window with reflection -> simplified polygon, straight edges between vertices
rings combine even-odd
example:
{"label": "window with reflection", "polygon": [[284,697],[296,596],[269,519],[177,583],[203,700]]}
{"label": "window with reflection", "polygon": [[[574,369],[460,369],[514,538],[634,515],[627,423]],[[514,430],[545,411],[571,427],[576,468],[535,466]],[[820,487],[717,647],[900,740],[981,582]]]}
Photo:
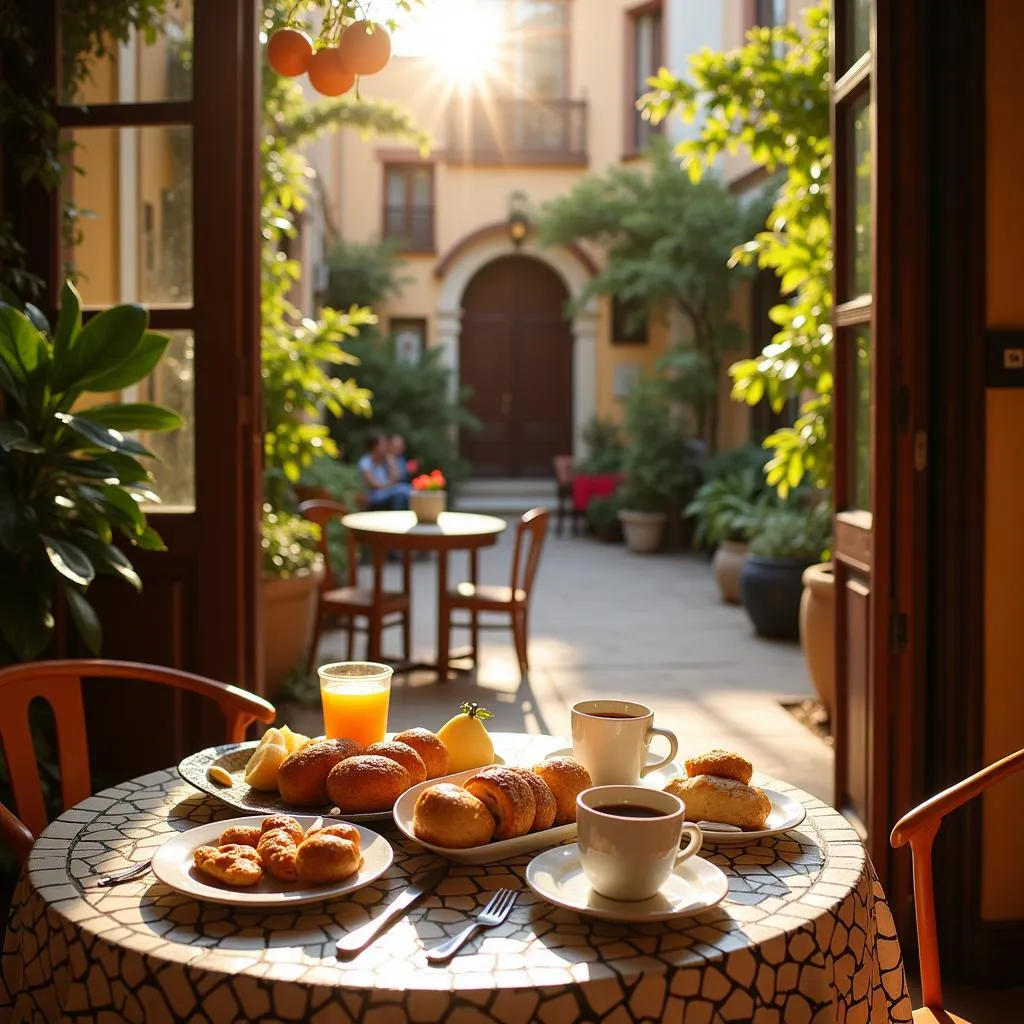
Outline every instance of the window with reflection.
{"label": "window with reflection", "polygon": [[852,161],[850,185],[849,189],[851,208],[848,212],[851,249],[848,265],[849,275],[846,298],[851,298],[870,293],[872,289],[872,165],[871,112],[870,96],[866,92],[854,105],[848,114],[850,139],[848,151]]}
{"label": "window with reflection", "polygon": [[569,92],[568,71],[568,12],[566,0],[511,0],[509,40],[514,84],[518,94],[525,97],[551,100],[566,98]]}
{"label": "window with reflection", "polygon": [[643,9],[630,16],[630,25],[632,54],[633,102],[629,114],[631,128],[629,137],[633,153],[642,153],[654,137],[660,134],[661,128],[644,119],[635,107],[635,102],[649,91],[648,80],[658,72],[663,62],[663,12],[660,4]]}
{"label": "window with reflection", "polygon": [[871,449],[872,427],[871,417],[872,395],[871,378],[872,348],[870,328],[866,325],[856,329],[849,346],[850,403],[851,428],[850,432],[851,448],[849,462],[851,476],[849,494],[852,508],[868,511],[872,510],[872,454]]}

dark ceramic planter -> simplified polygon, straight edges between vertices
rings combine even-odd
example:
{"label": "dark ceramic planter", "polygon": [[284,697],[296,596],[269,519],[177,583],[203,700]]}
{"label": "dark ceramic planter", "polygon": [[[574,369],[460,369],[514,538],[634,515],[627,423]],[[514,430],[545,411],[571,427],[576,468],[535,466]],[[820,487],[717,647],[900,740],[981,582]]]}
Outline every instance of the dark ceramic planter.
{"label": "dark ceramic planter", "polygon": [[740,593],[742,603],[758,635],[769,639],[799,640],[800,607],[803,591],[802,572],[811,562],[749,555],[740,574]]}

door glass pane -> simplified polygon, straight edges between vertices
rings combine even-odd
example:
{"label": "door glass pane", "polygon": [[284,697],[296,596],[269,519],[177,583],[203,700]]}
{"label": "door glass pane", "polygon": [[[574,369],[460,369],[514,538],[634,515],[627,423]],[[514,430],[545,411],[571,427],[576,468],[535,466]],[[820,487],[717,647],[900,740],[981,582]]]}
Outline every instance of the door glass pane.
{"label": "door glass pane", "polygon": [[870,32],[872,4],[873,0],[846,0],[846,27],[847,52],[844,56],[843,71],[853,65],[870,47]]}
{"label": "door glass pane", "polygon": [[431,183],[432,173],[429,168],[418,168],[413,172],[412,203],[415,209],[429,208],[431,204]]}
{"label": "door glass pane", "polygon": [[566,95],[567,10],[564,0],[518,0],[514,9],[512,38],[515,55],[517,85],[521,95],[550,99],[560,99]]}
{"label": "door glass pane", "polygon": [[176,125],[138,128],[77,129],[66,133],[66,139],[74,143],[74,162],[80,173],[66,175],[64,189],[65,213],[72,221],[73,240],[67,257],[86,306],[103,307],[121,302],[139,302],[149,305],[191,305],[193,297],[192,278],[192,129]]}
{"label": "door glass pane", "polygon": [[848,255],[848,284],[844,298],[852,298],[870,293],[872,289],[872,186],[871,111],[870,96],[866,94],[855,102],[848,114],[849,136],[847,142],[850,206],[847,213],[850,251]]}
{"label": "door glass pane", "polygon": [[156,14],[148,30],[128,29],[126,42],[108,38],[103,45],[103,52],[84,61],[76,60],[74,54],[96,49],[91,40],[82,37],[78,13],[84,5],[61,0],[59,5],[62,36],[61,101],[67,103],[121,103],[189,100],[192,94],[193,0],[167,0],[165,12]]}
{"label": "door glass pane", "polygon": [[870,329],[865,326],[856,328],[850,341],[849,366],[851,424],[850,429],[851,447],[849,464],[851,476],[849,493],[853,508],[871,511],[872,454],[871,449],[872,426],[871,419],[871,371],[872,353]]}

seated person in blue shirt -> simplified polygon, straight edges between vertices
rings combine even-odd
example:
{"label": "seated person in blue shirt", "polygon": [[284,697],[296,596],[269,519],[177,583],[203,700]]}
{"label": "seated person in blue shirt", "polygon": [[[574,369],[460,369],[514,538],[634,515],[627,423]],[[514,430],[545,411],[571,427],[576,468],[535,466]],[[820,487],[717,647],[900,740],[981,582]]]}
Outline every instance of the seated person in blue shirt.
{"label": "seated person in blue shirt", "polygon": [[371,510],[402,510],[408,508],[408,485],[396,485],[393,462],[389,457],[389,441],[383,434],[373,433],[367,440],[366,453],[358,460],[358,466],[368,493],[368,505]]}
{"label": "seated person in blue shirt", "polygon": [[395,488],[404,491],[407,498],[411,489],[412,464],[406,454],[406,443],[404,437],[398,433],[389,438],[388,457],[391,465]]}

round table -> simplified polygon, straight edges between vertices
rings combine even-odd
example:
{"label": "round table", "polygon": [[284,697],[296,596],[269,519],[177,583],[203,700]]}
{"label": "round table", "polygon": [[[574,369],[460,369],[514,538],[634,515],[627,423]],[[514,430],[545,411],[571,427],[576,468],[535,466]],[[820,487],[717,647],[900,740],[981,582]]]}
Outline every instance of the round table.
{"label": "round table", "polygon": [[[17,889],[0,968],[0,1021],[167,1022],[361,1021],[370,1024],[497,1021],[503,1024],[568,1024],[573,1021],[742,1022],[746,1024],[911,1021],[910,1007],[900,950],[887,903],[857,835],[840,814],[809,795],[775,780],[771,786],[804,802],[806,822],[785,835],[744,845],[708,847],[701,853],[729,875],[729,895],[717,908],[672,924],[621,925],[586,918],[543,902],[522,881],[529,854],[501,864],[452,867],[438,888],[349,962],[336,959],[335,940],[377,914],[432,858],[392,828],[380,828],[395,847],[395,863],[379,881],[344,899],[274,912],[244,911],[185,898],[149,877],[108,889],[89,888],[94,877],[148,857],[168,836],[203,822],[232,817],[231,809],[187,786],[174,771],[162,771],[102,792],[62,815],[40,837]],[[424,950],[459,930],[499,886],[521,890],[507,923],[482,933],[446,966],[427,966]],[[510,762],[528,764],[567,742],[563,739],[498,733],[497,748]]]}
{"label": "round table", "polygon": [[497,517],[473,513],[441,512],[436,524],[420,523],[413,511],[385,511],[353,512],[342,519],[343,526],[352,533],[357,542],[369,547],[374,555],[375,588],[379,589],[384,555],[389,551],[427,551],[437,553],[437,666],[418,664],[406,668],[436,668],[442,680],[447,677],[450,658],[448,629],[440,614],[442,599],[448,588],[448,556],[450,552],[464,550],[470,552],[470,581],[476,584],[478,567],[477,554],[480,549],[495,545],[508,523]]}

